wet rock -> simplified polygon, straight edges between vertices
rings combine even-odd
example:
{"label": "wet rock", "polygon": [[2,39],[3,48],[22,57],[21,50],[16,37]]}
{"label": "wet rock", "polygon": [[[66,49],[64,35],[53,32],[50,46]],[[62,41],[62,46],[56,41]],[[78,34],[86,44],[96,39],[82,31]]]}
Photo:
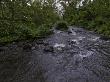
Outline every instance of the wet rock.
{"label": "wet rock", "polygon": [[26,44],[23,46],[23,50],[27,50],[25,51],[31,50],[31,46],[32,48],[31,44]]}
{"label": "wet rock", "polygon": [[76,42],[77,41],[73,40],[72,39],[71,44],[76,44]]}
{"label": "wet rock", "polygon": [[59,51],[63,51],[66,45],[65,44],[61,44],[55,43],[54,48],[54,49]]}
{"label": "wet rock", "polygon": [[50,44],[45,42],[43,42],[45,43],[42,45],[47,46]]}
{"label": "wet rock", "polygon": [[31,50],[33,50],[37,47],[31,47]]}
{"label": "wet rock", "polygon": [[17,49],[17,45],[13,44],[8,46],[10,49]]}
{"label": "wet rock", "polygon": [[58,34],[64,32],[62,31],[57,31],[56,33]]}
{"label": "wet rock", "polygon": [[0,52],[4,51],[4,49],[0,48]]}
{"label": "wet rock", "polygon": [[69,45],[75,44],[79,44],[79,41],[75,39],[72,40],[67,42],[69,42]]}
{"label": "wet rock", "polygon": [[0,52],[6,51],[8,48],[9,47],[0,47]]}
{"label": "wet rock", "polygon": [[79,39],[77,40],[81,40],[80,41],[86,38],[82,36],[81,36],[77,38]]}
{"label": "wet rock", "polygon": [[66,32],[69,34],[73,33],[69,30]]}
{"label": "wet rock", "polygon": [[57,43],[53,46],[56,47],[65,47],[65,44],[59,44]]}
{"label": "wet rock", "polygon": [[44,51],[45,52],[54,52],[54,48],[51,46],[45,46]]}
{"label": "wet rock", "polygon": [[106,41],[109,40],[110,40],[110,37],[102,36],[99,38]]}
{"label": "wet rock", "polygon": [[38,40],[37,39],[36,44],[44,44],[44,41],[42,40]]}

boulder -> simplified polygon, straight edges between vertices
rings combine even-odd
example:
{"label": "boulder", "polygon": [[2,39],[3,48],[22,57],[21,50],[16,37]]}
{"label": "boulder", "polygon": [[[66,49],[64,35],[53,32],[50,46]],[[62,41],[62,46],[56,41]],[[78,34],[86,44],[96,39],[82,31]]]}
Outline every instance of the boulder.
{"label": "boulder", "polygon": [[24,50],[28,51],[31,50],[32,45],[30,44],[24,44],[23,49]]}
{"label": "boulder", "polygon": [[45,46],[44,48],[44,52],[54,52],[54,48],[51,46]]}

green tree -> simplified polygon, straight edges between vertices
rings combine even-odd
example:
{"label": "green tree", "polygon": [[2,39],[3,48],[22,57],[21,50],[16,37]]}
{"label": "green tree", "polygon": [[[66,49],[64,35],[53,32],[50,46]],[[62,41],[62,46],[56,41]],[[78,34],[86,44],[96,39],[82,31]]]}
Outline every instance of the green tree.
{"label": "green tree", "polygon": [[15,36],[14,41],[16,37],[16,39],[25,39],[27,37],[32,37],[36,36],[36,33],[41,33],[36,31],[42,30],[38,28],[44,25],[44,28],[48,28],[49,31],[49,25],[53,23],[57,20],[59,19],[59,17],[56,11],[56,7],[54,1],[55,0],[33,0],[35,1],[29,0],[0,0],[0,38],[1,36],[0,42],[3,41],[4,43],[4,40],[5,42],[4,37],[6,40]]}
{"label": "green tree", "polygon": [[77,7],[79,6],[78,5],[80,2],[80,0],[73,0],[70,4],[65,10],[64,17],[66,21],[70,24],[78,25],[83,26],[88,29],[91,29],[98,32],[99,33],[101,33],[105,35],[110,36],[110,29],[109,31],[110,27],[109,25],[110,19],[110,0],[92,0],[94,1],[89,0],[85,0],[82,2],[82,6]]}

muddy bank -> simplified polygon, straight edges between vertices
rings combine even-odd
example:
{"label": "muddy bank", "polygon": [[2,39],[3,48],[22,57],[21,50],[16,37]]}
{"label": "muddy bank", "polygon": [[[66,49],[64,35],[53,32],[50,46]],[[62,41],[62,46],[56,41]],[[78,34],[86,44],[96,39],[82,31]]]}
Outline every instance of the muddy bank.
{"label": "muddy bank", "polygon": [[48,38],[37,40],[30,42],[17,42],[4,46],[0,46],[0,82],[110,82],[110,40],[102,40],[99,35],[89,31],[87,31],[81,28],[76,28],[70,27],[70,29],[66,32],[55,30],[54,29],[54,34],[48,37]]}

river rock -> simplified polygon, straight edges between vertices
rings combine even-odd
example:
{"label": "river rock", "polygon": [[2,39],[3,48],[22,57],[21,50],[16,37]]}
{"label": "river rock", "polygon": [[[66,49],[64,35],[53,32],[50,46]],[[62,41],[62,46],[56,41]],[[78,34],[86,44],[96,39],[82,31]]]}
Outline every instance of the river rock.
{"label": "river rock", "polygon": [[110,40],[110,37],[102,36],[99,38],[106,41]]}
{"label": "river rock", "polygon": [[44,52],[54,52],[54,48],[51,46],[45,46],[44,48]]}
{"label": "river rock", "polygon": [[36,44],[44,44],[44,41],[42,40],[38,40],[37,39]]}
{"label": "river rock", "polygon": [[6,51],[8,48],[9,47],[0,47],[0,52]]}
{"label": "river rock", "polygon": [[69,34],[73,33],[69,30],[66,32]]}
{"label": "river rock", "polygon": [[32,48],[31,44],[26,44],[23,46],[23,50],[27,50],[25,51],[31,50],[31,46]]}

